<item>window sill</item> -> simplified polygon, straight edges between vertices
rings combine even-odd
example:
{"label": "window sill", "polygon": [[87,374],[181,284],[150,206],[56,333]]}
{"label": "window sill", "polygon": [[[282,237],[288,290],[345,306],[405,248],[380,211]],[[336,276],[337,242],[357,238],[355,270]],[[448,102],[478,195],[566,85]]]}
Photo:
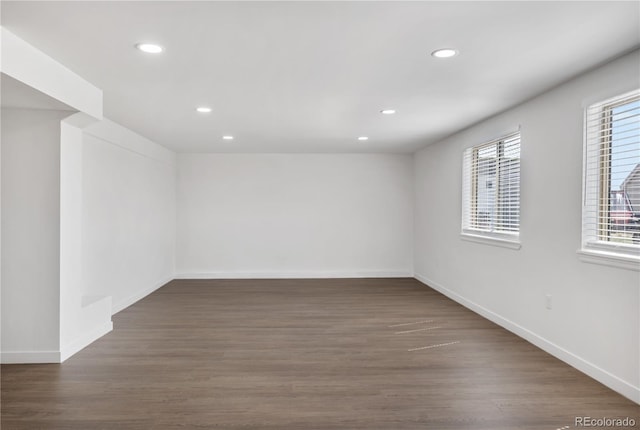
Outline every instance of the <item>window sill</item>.
{"label": "window sill", "polygon": [[521,243],[518,241],[495,237],[476,234],[472,234],[463,232],[460,236],[462,240],[483,244],[517,250],[521,249]]}
{"label": "window sill", "polygon": [[636,256],[608,251],[589,249],[581,249],[577,251],[578,257],[582,262],[604,265],[629,270],[640,271],[640,256]]}

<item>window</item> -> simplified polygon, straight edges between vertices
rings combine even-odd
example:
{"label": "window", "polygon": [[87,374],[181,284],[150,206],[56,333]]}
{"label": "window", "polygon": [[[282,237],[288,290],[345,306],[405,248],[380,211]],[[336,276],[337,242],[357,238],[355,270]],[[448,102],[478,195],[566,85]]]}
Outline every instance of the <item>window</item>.
{"label": "window", "polygon": [[586,111],[583,221],[583,250],[601,251],[637,259],[640,254],[640,89],[591,106]]}
{"label": "window", "polygon": [[463,161],[463,209],[462,230],[463,236],[468,235],[518,243],[520,219],[520,133],[518,132],[493,141],[469,148],[464,152]]}

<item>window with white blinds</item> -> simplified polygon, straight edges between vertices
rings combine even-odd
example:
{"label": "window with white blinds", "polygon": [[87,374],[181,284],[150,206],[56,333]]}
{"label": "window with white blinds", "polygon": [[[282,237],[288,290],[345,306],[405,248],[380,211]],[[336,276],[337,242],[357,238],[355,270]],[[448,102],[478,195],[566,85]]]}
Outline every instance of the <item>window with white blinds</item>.
{"label": "window with white blinds", "polygon": [[516,132],[499,139],[469,148],[464,152],[463,161],[463,206],[462,227],[463,233],[513,241],[517,241],[519,235],[520,219],[520,148],[521,144],[520,133]]}
{"label": "window with white blinds", "polygon": [[586,112],[585,124],[586,130],[584,180],[583,228],[583,249],[598,249],[635,256],[640,255],[640,89],[590,106]]}

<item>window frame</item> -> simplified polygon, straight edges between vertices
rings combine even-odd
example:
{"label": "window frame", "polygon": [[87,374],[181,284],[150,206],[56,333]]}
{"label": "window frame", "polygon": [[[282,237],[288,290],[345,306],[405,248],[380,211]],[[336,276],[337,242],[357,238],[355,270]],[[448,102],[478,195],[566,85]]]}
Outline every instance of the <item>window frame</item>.
{"label": "window frame", "polygon": [[[581,248],[577,251],[581,260],[587,262],[640,271],[640,246],[606,240],[610,237],[611,175],[611,156],[613,128],[612,122],[615,108],[623,105],[640,101],[640,89],[636,89],[587,106],[584,111],[583,176],[582,229]],[[589,128],[599,124],[598,128],[594,130]],[[593,189],[592,183],[597,183],[597,189]],[[594,115],[598,119],[589,119]]]}
{"label": "window frame", "polygon": [[518,160],[518,177],[517,181],[518,187],[518,222],[516,231],[509,231],[493,227],[489,229],[478,228],[478,191],[477,186],[480,181],[477,162],[479,151],[496,144],[496,165],[495,172],[490,179],[496,196],[492,212],[494,218],[501,212],[500,205],[504,200],[499,196],[503,191],[501,187],[501,177],[504,171],[509,171],[513,167],[506,165],[505,160],[511,160],[504,156],[504,144],[517,138],[518,142],[518,154],[521,150],[522,138],[520,130],[504,134],[500,137],[467,148],[463,151],[462,192],[462,212],[461,239],[468,241],[513,249],[520,249],[520,216],[521,162]]}

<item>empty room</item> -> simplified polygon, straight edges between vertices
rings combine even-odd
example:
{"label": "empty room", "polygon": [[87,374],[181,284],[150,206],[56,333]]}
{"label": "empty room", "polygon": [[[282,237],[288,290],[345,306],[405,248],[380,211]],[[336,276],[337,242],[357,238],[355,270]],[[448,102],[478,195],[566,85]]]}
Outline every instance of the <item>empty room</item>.
{"label": "empty room", "polygon": [[41,1],[0,2],[0,62],[1,106],[0,425],[2,430],[297,429],[336,430],[532,430],[640,428],[640,2],[636,1]]}

